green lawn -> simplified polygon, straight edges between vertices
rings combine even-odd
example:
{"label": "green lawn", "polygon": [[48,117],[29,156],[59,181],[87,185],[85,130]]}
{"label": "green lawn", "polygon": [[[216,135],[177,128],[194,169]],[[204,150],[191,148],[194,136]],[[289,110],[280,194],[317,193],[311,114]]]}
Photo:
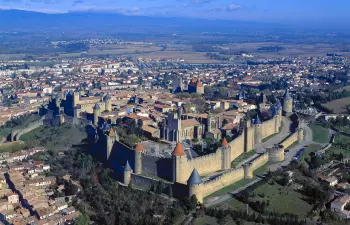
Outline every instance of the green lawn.
{"label": "green lawn", "polygon": [[42,126],[27,133],[21,136],[20,139],[30,146],[43,146],[53,150],[60,151],[65,150],[73,145],[81,144],[82,139],[86,138],[86,134],[85,129],[73,125],[67,124],[63,125],[58,127],[48,127]]}
{"label": "green lawn", "polygon": [[310,126],[312,130],[313,134],[313,141],[317,142],[318,143],[328,143],[329,141],[329,130],[327,128],[320,126],[322,125],[315,124],[311,124]]}
{"label": "green lawn", "polygon": [[[6,125],[2,127],[0,127],[0,137],[2,136],[6,137],[7,136],[14,130],[22,129],[26,127],[30,124],[40,119],[40,116],[36,114],[31,114],[22,117],[16,120],[15,119],[12,121],[16,121],[10,126]],[[18,124],[14,126],[13,126],[14,124]]]}
{"label": "green lawn", "polygon": [[0,153],[5,152],[16,152],[21,150],[25,147],[25,143],[20,141],[15,141],[17,142],[9,142],[1,144],[0,145]]}
{"label": "green lawn", "polygon": [[317,144],[312,144],[307,147],[306,148],[303,154],[299,156],[301,157],[298,158],[299,161],[304,162],[305,162],[304,159],[310,156],[308,155],[312,152],[316,152],[322,148],[322,146]]}
{"label": "green lawn", "polygon": [[255,154],[255,152],[253,149],[252,151],[246,152],[242,154],[234,160],[231,163],[231,168],[233,168],[239,164],[241,162],[247,159]]}
{"label": "green lawn", "polygon": [[[286,186],[286,187],[280,185],[276,183],[272,185],[266,183],[258,187],[254,192],[256,193],[255,197],[250,198],[250,200],[260,201],[264,200],[265,201],[269,200],[269,205],[266,209],[271,212],[284,213],[291,213],[296,214],[300,216],[306,217],[308,212],[311,210],[312,206],[307,203],[301,199],[302,195],[298,192],[294,191],[291,187]],[[262,194],[266,195],[264,197],[258,196]]]}

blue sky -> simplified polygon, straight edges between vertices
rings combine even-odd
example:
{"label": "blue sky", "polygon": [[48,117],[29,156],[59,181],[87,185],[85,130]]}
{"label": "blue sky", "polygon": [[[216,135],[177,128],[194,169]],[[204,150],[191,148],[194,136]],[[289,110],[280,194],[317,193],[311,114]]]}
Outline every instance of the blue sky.
{"label": "blue sky", "polygon": [[298,23],[319,23],[323,22],[327,23],[331,22],[342,21],[350,19],[349,11],[350,9],[350,0],[237,0],[233,1],[227,0],[0,0],[0,8],[7,9],[21,9],[53,13],[60,12],[60,13],[72,11],[103,11],[116,12],[129,15],[144,15],[164,17],[189,17],[215,19],[224,19],[241,20]]}

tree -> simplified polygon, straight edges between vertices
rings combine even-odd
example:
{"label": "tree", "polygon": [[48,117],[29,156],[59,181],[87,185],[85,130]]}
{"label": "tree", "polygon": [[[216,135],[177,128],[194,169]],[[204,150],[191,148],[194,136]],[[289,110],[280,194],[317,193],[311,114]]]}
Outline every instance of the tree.
{"label": "tree", "polygon": [[170,185],[169,184],[169,189],[168,194],[171,199],[173,196],[172,186]]}
{"label": "tree", "polygon": [[194,210],[197,206],[198,200],[195,194],[191,196],[189,200],[189,208],[190,210]]}
{"label": "tree", "polygon": [[87,215],[83,213],[84,214],[82,214],[75,219],[74,224],[75,225],[88,225],[90,224],[90,220],[88,216]]}

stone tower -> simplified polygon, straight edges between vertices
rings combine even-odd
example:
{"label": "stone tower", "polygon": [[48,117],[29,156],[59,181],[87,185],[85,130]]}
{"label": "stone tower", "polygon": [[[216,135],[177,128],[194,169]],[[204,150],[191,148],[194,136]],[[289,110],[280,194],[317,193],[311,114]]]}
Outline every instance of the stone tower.
{"label": "stone tower", "polygon": [[135,174],[141,174],[142,172],[142,153],[146,150],[144,146],[142,144],[138,143],[135,148]]}
{"label": "stone tower", "polygon": [[212,130],[211,124],[212,116],[210,109],[208,110],[207,125],[207,132],[211,132]]}
{"label": "stone tower", "polygon": [[283,100],[283,111],[285,115],[285,116],[290,117],[288,116],[292,115],[293,111],[293,100],[291,96],[290,97],[289,89],[287,89],[284,95]]}
{"label": "stone tower", "polygon": [[74,107],[74,117],[80,118],[81,109],[81,105],[78,105]]}
{"label": "stone tower", "polygon": [[111,95],[110,97],[109,93],[106,93],[108,94],[104,97],[103,101],[104,99],[105,105],[105,111],[110,111],[108,112],[112,111],[112,110]]}
{"label": "stone tower", "polygon": [[197,199],[199,202],[203,202],[203,198],[202,191],[203,182],[196,169],[194,168],[187,182],[188,188],[189,188],[189,192],[188,196],[189,198],[193,196],[194,195],[196,195]]}
{"label": "stone tower", "polygon": [[231,148],[228,143],[225,137],[222,142],[222,148],[221,146],[222,156],[222,169],[225,170],[230,169],[231,167]]}
{"label": "stone tower", "polygon": [[95,126],[98,126],[98,121],[99,117],[101,114],[100,106],[96,103],[93,108],[93,112],[94,120],[93,122]]}
{"label": "stone tower", "polygon": [[253,171],[251,167],[251,163],[245,163],[247,164],[243,164],[244,170],[244,178],[247,179],[252,179],[253,177]]}
{"label": "stone tower", "polygon": [[298,141],[299,143],[303,142],[304,138],[304,128],[300,127],[298,130]]}
{"label": "stone tower", "polygon": [[109,158],[111,153],[115,142],[120,140],[119,139],[118,134],[115,132],[113,128],[109,127],[110,126],[106,123],[105,122],[104,128],[106,144],[106,153],[107,161]]}
{"label": "stone tower", "polygon": [[132,170],[128,161],[126,161],[126,165],[124,167],[123,182],[125,185],[129,185],[129,184],[131,180],[131,178]]}
{"label": "stone tower", "polygon": [[186,181],[184,177],[183,178],[183,174],[182,170],[186,170],[185,165],[187,162],[187,157],[183,147],[181,143],[179,142],[178,142],[173,152],[172,151],[173,167],[173,182],[181,182]]}
{"label": "stone tower", "polygon": [[254,136],[255,144],[261,143],[262,141],[262,122],[259,117],[258,114],[256,118],[254,121]]}
{"label": "stone tower", "polygon": [[79,104],[80,98],[80,92],[73,92],[73,99],[72,104],[73,102],[73,107],[72,108],[76,107],[75,106]]}

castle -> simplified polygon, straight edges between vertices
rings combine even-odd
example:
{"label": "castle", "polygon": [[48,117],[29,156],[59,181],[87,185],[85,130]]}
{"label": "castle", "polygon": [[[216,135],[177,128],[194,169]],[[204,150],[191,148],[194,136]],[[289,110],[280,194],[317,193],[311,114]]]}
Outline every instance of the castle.
{"label": "castle", "polygon": [[[111,128],[105,125],[104,132],[99,137],[104,144],[99,154],[106,152],[108,162],[121,176],[120,180],[126,185],[131,182],[136,185],[144,186],[149,188],[157,182],[157,177],[162,178],[166,188],[172,187],[174,196],[181,197],[191,197],[194,193],[200,202],[207,196],[226,186],[243,179],[249,179],[253,178],[253,172],[260,167],[269,162],[274,163],[279,162],[284,160],[284,150],[289,146],[296,142],[302,142],[304,138],[304,131],[302,127],[288,136],[280,143],[273,148],[267,149],[240,167],[231,168],[231,162],[245,152],[253,151],[258,143],[262,143],[263,139],[279,132],[282,125],[282,109],[279,102],[271,107],[271,111],[274,115],[270,120],[262,121],[258,116],[252,121],[248,120],[244,121],[244,128],[238,137],[228,143],[224,138],[219,148],[214,153],[194,158],[189,158],[181,143],[182,136],[177,129],[180,125],[179,115],[170,118],[176,125],[174,130],[170,129],[172,124],[167,123],[163,130],[166,130],[164,138],[168,137],[173,141],[177,141],[176,146],[168,157],[164,156],[161,157],[147,154],[148,149],[139,143],[135,148],[130,148],[119,142],[118,138]],[[214,173],[217,174],[209,179],[202,176],[209,176]]]}
{"label": "castle", "polygon": [[79,93],[71,92],[66,95],[64,104],[68,107],[64,111],[73,111],[74,116],[79,117],[85,114],[91,122],[88,131],[94,142],[94,152],[103,158],[106,162],[118,175],[121,182],[127,185],[131,182],[136,185],[149,188],[159,181],[157,177],[162,179],[166,189],[172,188],[175,197],[190,197],[195,194],[200,203],[207,196],[226,186],[243,179],[251,179],[255,170],[269,162],[276,163],[284,160],[284,150],[295,142],[301,142],[304,138],[304,131],[302,126],[288,136],[274,147],[269,149],[264,149],[263,153],[257,153],[253,159],[239,167],[232,167],[231,162],[244,153],[252,151],[268,137],[279,132],[282,125],[282,112],[287,116],[292,113],[293,101],[287,89],[283,99],[283,107],[278,100],[270,109],[272,117],[264,122],[258,115],[254,120],[246,119],[240,123],[242,128],[237,137],[228,143],[224,137],[219,148],[213,153],[194,158],[190,157],[181,144],[182,140],[196,138],[200,139],[213,130],[218,128],[220,121],[212,117],[210,110],[207,115],[199,120],[184,115],[180,106],[177,112],[171,113],[164,119],[160,128],[160,139],[177,143],[174,149],[170,149],[161,155],[150,154],[150,148],[139,143],[132,149],[119,141],[118,135],[108,122],[100,123],[107,120],[102,117],[111,113],[112,107],[110,95],[87,97],[81,97]]}

